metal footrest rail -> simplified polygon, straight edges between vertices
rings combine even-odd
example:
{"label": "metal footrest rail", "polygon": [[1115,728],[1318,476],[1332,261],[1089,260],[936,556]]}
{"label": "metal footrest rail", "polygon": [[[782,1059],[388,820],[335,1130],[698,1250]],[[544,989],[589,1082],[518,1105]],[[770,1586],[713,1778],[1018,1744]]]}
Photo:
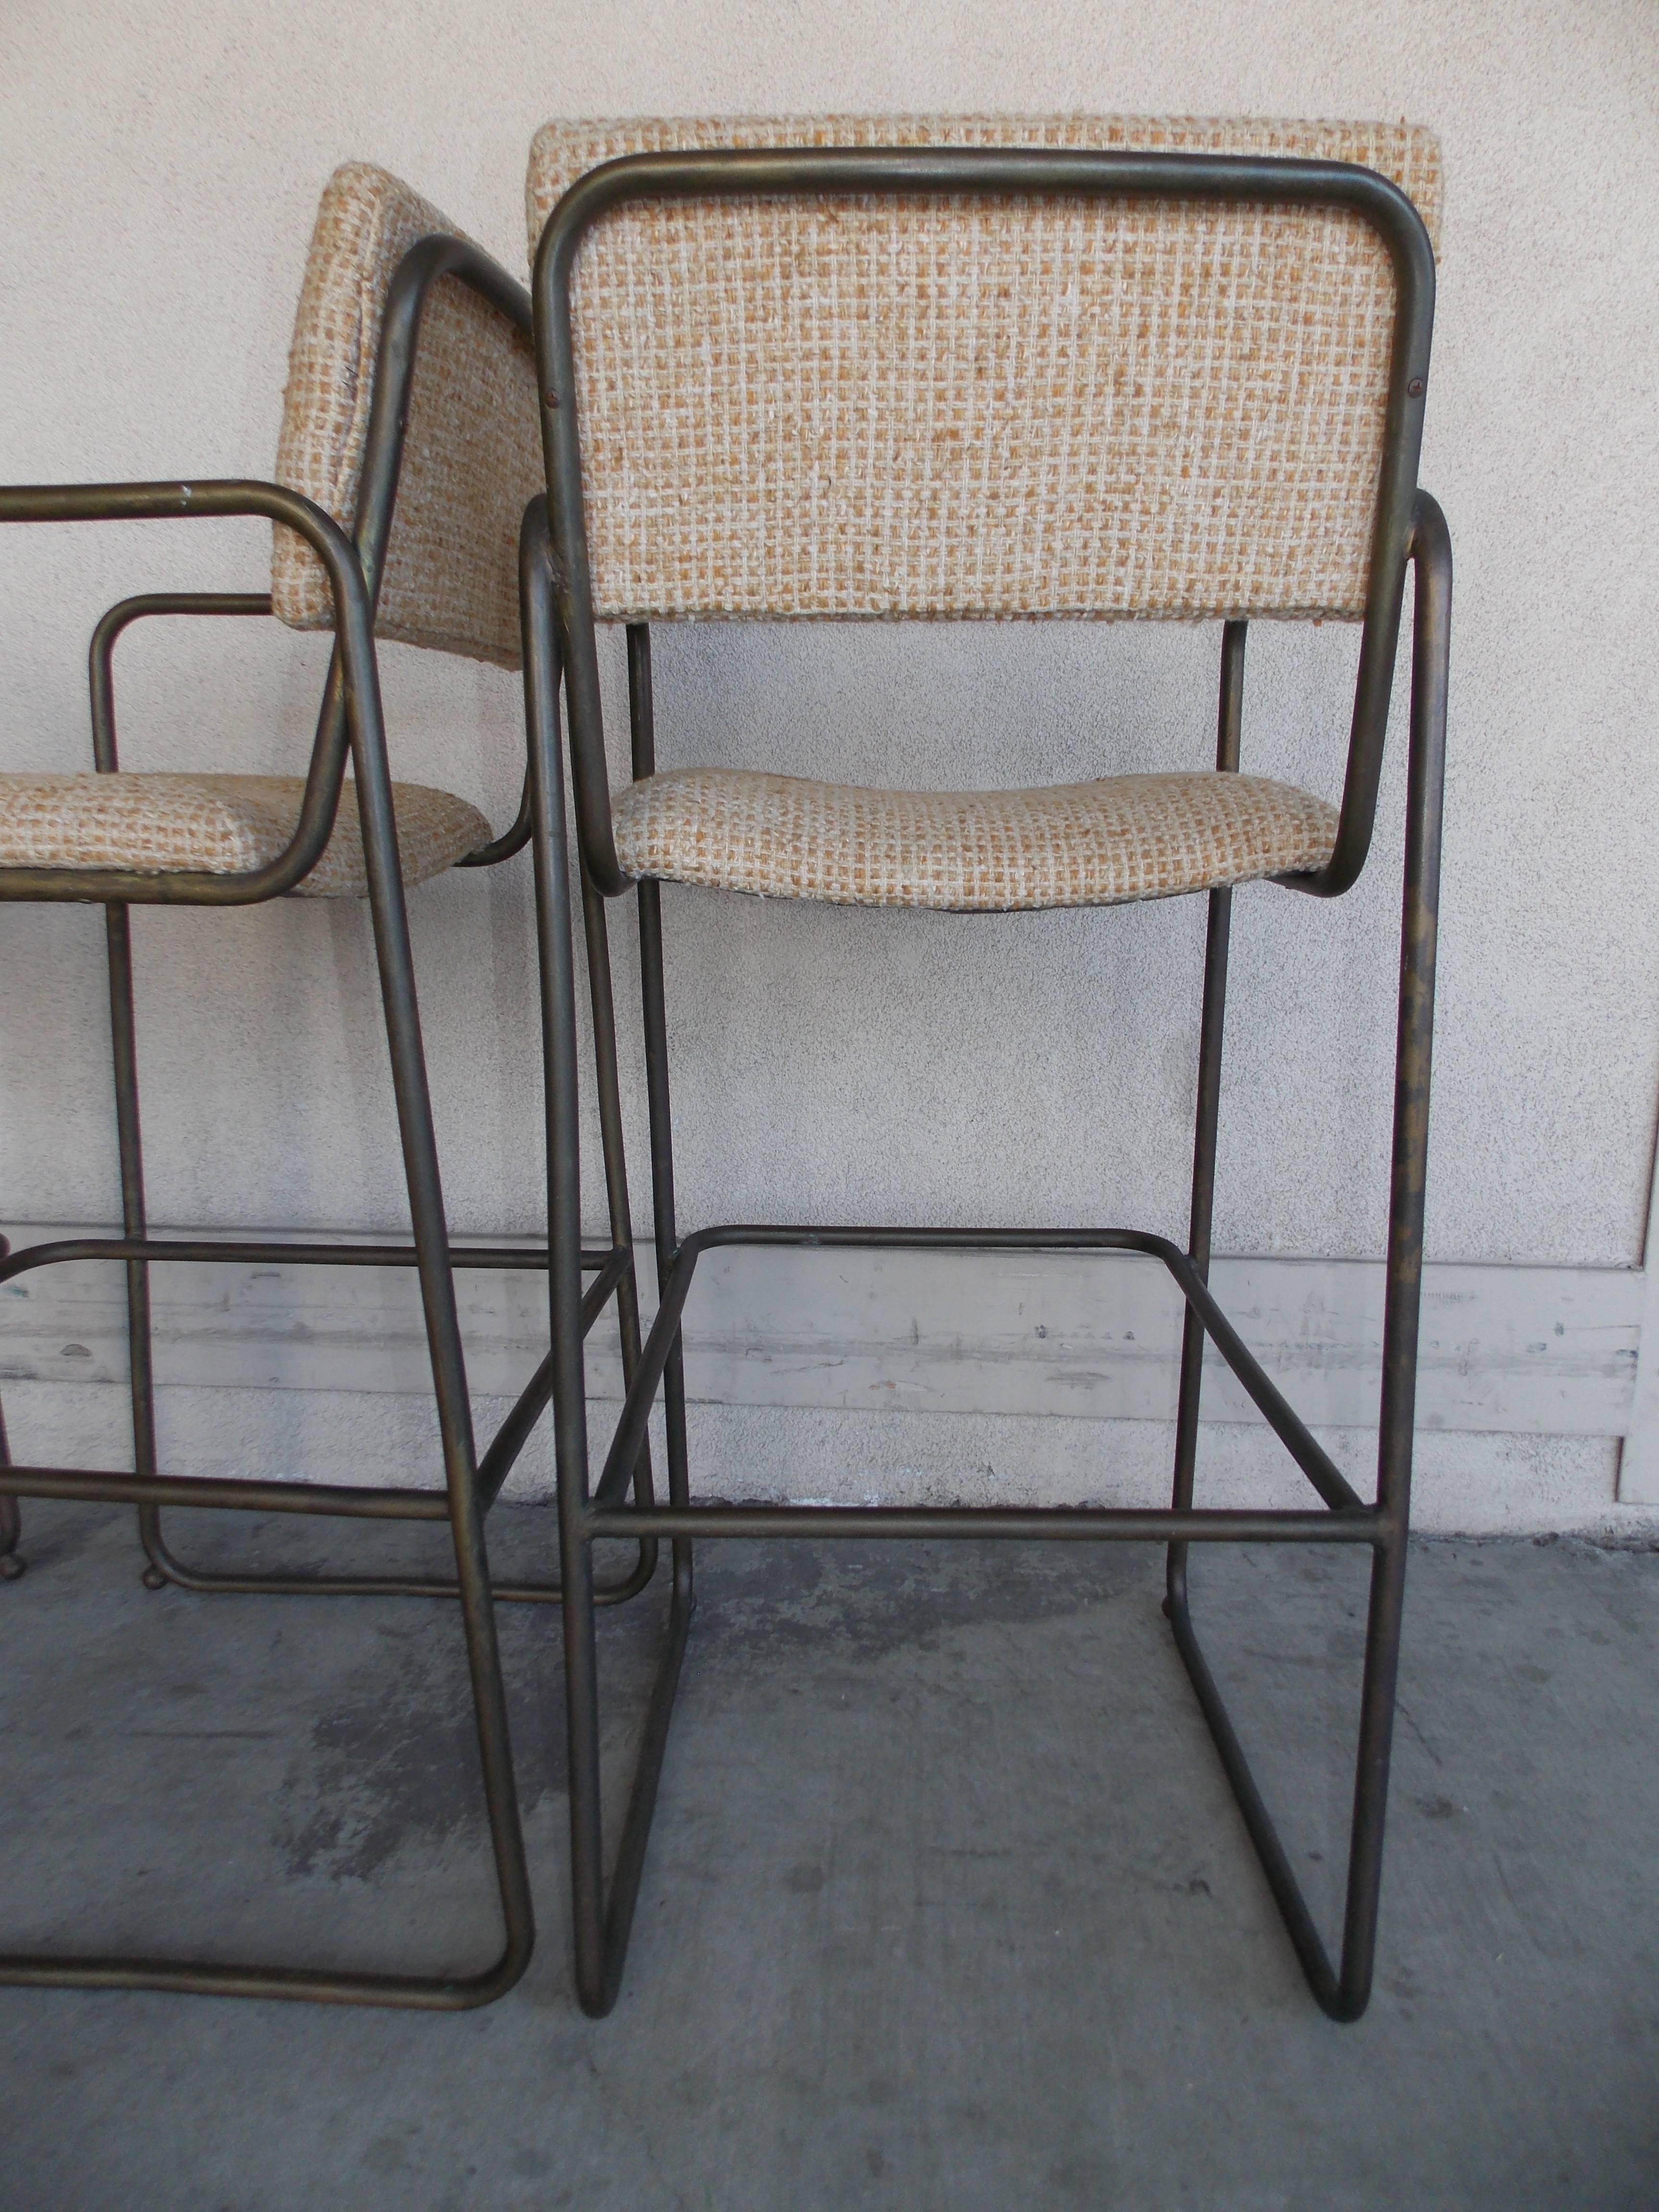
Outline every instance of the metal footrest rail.
{"label": "metal footrest rail", "polygon": [[[493,1836],[507,1923],[506,1943],[495,1963],[478,1975],[429,1976],[337,1972],[131,1955],[71,1957],[0,1951],[0,1985],[128,1989],[440,2009],[470,2008],[492,2002],[514,1985],[529,1957],[534,1935],[516,1831]],[[36,1497],[136,1505],[150,1517],[173,1505],[372,1520],[448,1523],[454,1508],[447,1491],[137,1474],[9,1463],[0,1425],[0,1540],[18,1538],[17,1498]],[[0,1258],[0,1284],[40,1265],[90,1260],[134,1262],[242,1261],[325,1265],[414,1266],[417,1257],[410,1245],[139,1237],[58,1240]],[[197,1589],[281,1594],[404,1595],[461,1598],[459,1582],[444,1578],[204,1576],[175,1565],[169,1574],[151,1568],[144,1578],[154,1588],[171,1580]],[[479,1467],[479,1504],[487,1510],[551,1394],[550,1354],[520,1394]],[[581,1268],[594,1278],[581,1302],[583,1334],[597,1321],[633,1267],[631,1250],[615,1247],[583,1250]],[[545,1248],[452,1247],[451,1263],[457,1267],[547,1268]],[[639,1565],[624,1582],[595,1588],[595,1602],[617,1602],[643,1587],[655,1568],[657,1540],[641,1540]],[[490,1728],[483,1753],[495,1790],[511,1789],[509,1753]],[[492,1585],[494,1598],[557,1602],[559,1585]],[[2,1562],[14,1580],[24,1568],[11,1547]]]}
{"label": "metal footrest rail", "polygon": [[[767,1224],[728,1224],[696,1231],[679,1244],[592,1502],[601,1510],[617,1504],[627,1484],[658,1384],[678,1339],[680,1321],[698,1261],[705,1251],[726,1246],[992,1251],[1121,1251],[1156,1259],[1164,1265],[1232,1370],[1328,1508],[1358,1509],[1362,1501],[1239,1337],[1188,1255],[1168,1239],[1145,1232],[1115,1229],[1040,1231],[1029,1230],[803,1227]],[[965,1520],[978,1520],[981,1509],[945,1509]],[[839,1519],[842,1509],[827,1509]]]}
{"label": "metal footrest rail", "polygon": [[[443,1492],[199,1477],[169,1478],[11,1463],[0,1427],[0,1579],[15,1580],[26,1571],[16,1499],[33,1497],[137,1504],[146,1516],[149,1560],[143,1579],[154,1590],[171,1583],[198,1592],[220,1594],[387,1595],[459,1598],[460,1587],[453,1577],[384,1575],[224,1574],[194,1569],[172,1553],[155,1517],[165,1505],[346,1517],[444,1521],[448,1508]],[[11,1252],[0,1239],[0,1285],[39,1267],[87,1261],[413,1267],[418,1259],[412,1244],[144,1237],[60,1239]],[[478,1462],[478,1499],[487,1514],[552,1395],[552,1357],[549,1353],[521,1390]],[[584,1247],[581,1270],[595,1278],[582,1297],[581,1324],[585,1337],[634,1269],[631,1247]],[[451,1245],[450,1264],[459,1269],[546,1273],[546,1246]],[[645,1537],[635,1565],[621,1579],[595,1585],[596,1603],[623,1603],[647,1586],[656,1569],[656,1539]],[[562,1585],[556,1579],[493,1584],[496,1600],[558,1604]]]}
{"label": "metal footrest rail", "polygon": [[[1316,1999],[1337,2020],[1356,2017],[1364,2000],[1331,1964],[1196,1638],[1186,1596],[1184,1548],[1190,1542],[1358,1544],[1372,1548],[1375,1577],[1388,1584],[1405,1535],[1397,1517],[1360,1499],[1238,1335],[1188,1254],[1165,1238],[1134,1231],[937,1230],[730,1224],[695,1232],[678,1248],[599,1482],[572,1517],[583,1544],[606,1538],[669,1539],[688,1554],[676,1586],[607,1897],[599,1874],[597,1822],[586,1850],[577,1841],[579,1990],[586,2010],[605,2014],[617,1996],[693,1607],[689,1553],[692,1538],[821,1537],[1164,1542],[1182,1564],[1164,1607],[1270,1888]],[[624,1504],[629,1471],[665,1370],[679,1347],[684,1309],[702,1253],[730,1245],[903,1249],[1124,1251],[1163,1263],[1194,1316],[1323,1501],[1313,1510],[1164,1508],[937,1508]],[[1364,1724],[1352,1861],[1362,1875],[1380,1849],[1380,1785],[1386,1785],[1386,1766],[1366,1765]],[[1364,1705],[1392,1697],[1399,1609],[1385,1606],[1384,1632],[1368,1645]],[[597,1743],[586,1747],[577,1730],[576,1756],[597,1771]]]}

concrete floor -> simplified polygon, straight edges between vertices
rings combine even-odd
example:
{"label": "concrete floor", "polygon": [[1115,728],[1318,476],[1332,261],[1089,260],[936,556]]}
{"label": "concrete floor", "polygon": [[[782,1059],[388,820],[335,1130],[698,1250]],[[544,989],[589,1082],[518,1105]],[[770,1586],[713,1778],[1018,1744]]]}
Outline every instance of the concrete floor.
{"label": "concrete floor", "polygon": [[[1651,1880],[1659,1821],[1659,1555],[1562,1542],[1437,1541],[1418,1547],[1412,1574],[1377,1995],[1358,2027],[1331,2027],[1304,1993],[1158,1613],[1159,1563],[1141,1549],[711,1546],[623,1996],[608,2022],[585,2021],[569,1994],[554,1617],[510,1610],[504,1632],[543,1938],[527,1978],[497,2007],[454,2018],[165,1996],[0,1990],[0,2203],[9,2212],[289,2212],[289,2208],[1597,2208],[1659,2205],[1659,1915]],[[8,1942],[166,1947],[188,1916],[204,1949],[380,1964],[476,1964],[494,1944],[453,1614],[416,1601],[204,1599],[141,1589],[126,1518],[104,1509],[27,1507],[27,1577],[0,1590],[1,1857]],[[1218,1667],[1328,1925],[1340,1865],[1364,1566],[1346,1556],[1200,1553],[1194,1579]],[[387,1542],[387,1534],[178,1516],[173,1528],[203,1558],[251,1545],[263,1559]],[[622,1770],[657,1616],[654,1595],[603,1627]],[[544,1557],[550,1516],[501,1509],[497,1560]]]}

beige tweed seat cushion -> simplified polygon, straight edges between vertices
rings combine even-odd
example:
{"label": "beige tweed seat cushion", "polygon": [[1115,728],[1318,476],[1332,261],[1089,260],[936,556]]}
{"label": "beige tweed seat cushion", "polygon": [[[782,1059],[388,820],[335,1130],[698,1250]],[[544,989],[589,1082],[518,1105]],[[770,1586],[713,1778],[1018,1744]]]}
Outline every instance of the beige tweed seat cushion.
{"label": "beige tweed seat cushion", "polygon": [[[255,869],[278,859],[291,840],[301,811],[305,782],[293,776],[125,773],[20,773],[0,775],[0,866],[43,866],[158,872],[177,870],[216,876]],[[486,818],[466,801],[439,789],[400,782],[392,787],[403,874],[410,884],[434,876],[490,839]],[[318,866],[295,887],[294,896],[364,897],[368,884],[354,785],[346,781],[332,836]]]}
{"label": "beige tweed seat cushion", "polygon": [[1322,799],[1269,778],[1213,771],[1121,775],[1079,784],[1000,791],[879,791],[748,771],[690,767],[638,781],[614,801],[613,821],[617,858],[627,874],[759,894],[852,904],[986,911],[1101,905],[1171,896],[1322,866],[1334,848],[1338,811]]}

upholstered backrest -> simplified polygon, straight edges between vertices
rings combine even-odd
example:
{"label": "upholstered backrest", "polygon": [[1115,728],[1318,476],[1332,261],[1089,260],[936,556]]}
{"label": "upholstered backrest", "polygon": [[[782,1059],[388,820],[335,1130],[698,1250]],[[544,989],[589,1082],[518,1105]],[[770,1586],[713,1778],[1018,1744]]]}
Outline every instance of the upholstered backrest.
{"label": "upholstered backrest", "polygon": [[[1346,210],[1152,201],[714,198],[629,204],[601,218],[581,246],[572,290],[580,420],[595,613],[619,617],[1362,615],[1382,447],[1395,283],[1385,245],[1360,216]],[[534,141],[526,193],[532,251],[560,195],[585,171],[623,154],[728,146],[957,145],[1187,150],[1334,159],[1371,167],[1402,186],[1437,235],[1441,168],[1433,136],[1401,125],[1138,118],[886,116],[550,123]]]}
{"label": "upholstered backrest", "polygon": [[[380,635],[516,667],[520,659],[516,544],[525,504],[542,486],[535,364],[531,343],[501,313],[453,276],[434,283],[422,319],[400,483],[381,583],[377,627]],[[276,478],[315,501],[349,531],[355,518],[387,288],[404,252],[422,236],[456,229],[441,213],[387,173],[362,163],[338,168],[324,191],[312,240],[293,339]],[[276,528],[271,586],[276,613],[295,628],[331,627],[331,600],[322,564],[295,533]]]}

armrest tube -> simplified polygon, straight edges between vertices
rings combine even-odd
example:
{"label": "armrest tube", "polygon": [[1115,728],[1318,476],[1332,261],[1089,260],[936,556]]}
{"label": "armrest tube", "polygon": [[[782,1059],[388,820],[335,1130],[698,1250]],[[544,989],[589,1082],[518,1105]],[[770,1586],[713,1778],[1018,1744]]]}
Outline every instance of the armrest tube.
{"label": "armrest tube", "polygon": [[99,773],[116,773],[118,763],[113,705],[112,651],[118,639],[131,623],[142,618],[165,616],[270,616],[272,604],[269,594],[214,593],[153,593],[133,596],[114,604],[102,617],[93,632],[88,654],[88,681],[94,763]]}
{"label": "armrest tube", "polygon": [[515,818],[505,833],[459,858],[453,865],[458,867],[481,867],[495,866],[514,856],[529,842],[533,826],[532,781],[527,769]]}
{"label": "armrest tube", "polygon": [[262,869],[215,875],[179,871],[160,872],[35,867],[0,869],[0,900],[234,905],[260,902],[289,891],[313,868],[329,842],[340,797],[349,741],[384,754],[384,738],[374,649],[372,603],[356,550],[332,519],[312,501],[281,485],[252,480],[0,487],[0,523],[90,521],[260,515],[285,525],[304,538],[325,563],[335,605],[337,653],[344,712],[321,716],[313,747],[299,823],[287,850]]}
{"label": "armrest tube", "polygon": [[[1411,703],[1411,741],[1417,744],[1423,713],[1437,712],[1443,750],[1445,719],[1445,673],[1449,641],[1452,560],[1449,528],[1437,500],[1419,488],[1414,495],[1409,529],[1401,551],[1400,576],[1385,665],[1391,678],[1397,645],[1405,563],[1412,564],[1414,585]],[[1381,693],[1366,715],[1358,698],[1336,849],[1322,871],[1275,876],[1274,882],[1318,896],[1338,896],[1348,890],[1364,869],[1374,828],[1389,700],[1377,678],[1373,686]],[[1370,647],[1370,633],[1362,655],[1361,692],[1365,682],[1364,653]],[[1425,703],[1435,686],[1438,687],[1438,708]]]}

